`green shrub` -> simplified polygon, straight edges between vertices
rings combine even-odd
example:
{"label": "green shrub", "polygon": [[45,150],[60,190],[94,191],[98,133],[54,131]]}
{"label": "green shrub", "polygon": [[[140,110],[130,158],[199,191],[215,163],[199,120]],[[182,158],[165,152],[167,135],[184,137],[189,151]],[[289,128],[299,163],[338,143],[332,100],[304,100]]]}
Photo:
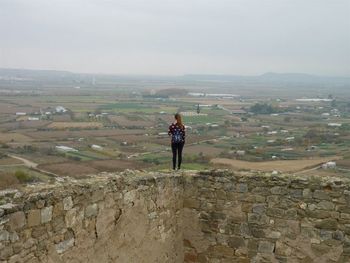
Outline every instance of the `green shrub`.
{"label": "green shrub", "polygon": [[33,179],[29,174],[24,171],[20,170],[18,170],[15,172],[15,176],[21,183],[25,183],[33,181]]}

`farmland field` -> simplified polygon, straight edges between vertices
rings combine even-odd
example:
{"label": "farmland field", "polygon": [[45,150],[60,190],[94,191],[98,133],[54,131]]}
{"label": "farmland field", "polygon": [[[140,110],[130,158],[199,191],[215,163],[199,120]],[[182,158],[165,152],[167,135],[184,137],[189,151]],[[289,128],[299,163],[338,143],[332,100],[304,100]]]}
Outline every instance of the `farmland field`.
{"label": "farmland field", "polygon": [[282,172],[294,172],[301,171],[306,169],[310,169],[329,161],[338,160],[338,157],[333,157],[331,158],[319,158],[303,160],[285,160],[279,161],[257,162],[251,162],[221,158],[216,158],[210,161],[216,165],[226,165],[231,167],[236,170],[251,170],[269,172],[276,170]]}
{"label": "farmland field", "polygon": [[76,128],[83,129],[100,128],[104,125],[103,124],[98,122],[53,122],[47,126],[48,128],[66,130],[64,129]]}
{"label": "farmland field", "polygon": [[[24,183],[37,183],[41,181],[55,180],[55,176],[68,176],[79,178],[102,172],[122,171],[126,169],[167,170],[171,169],[171,157],[170,138],[167,133],[176,112],[182,113],[186,129],[186,141],[183,153],[183,169],[201,169],[224,168],[236,170],[257,170],[265,172],[276,170],[287,173],[299,173],[341,176],[349,176],[350,144],[350,88],[339,88],[335,85],[327,87],[309,86],[309,83],[284,88],[285,82],[264,84],[252,82],[219,81],[161,77],[157,78],[99,76],[96,83],[91,83],[91,75],[86,79],[81,74],[72,80],[51,79],[41,79],[36,82],[7,81],[0,78],[1,97],[0,102],[0,184],[13,185]],[[337,164],[336,169],[317,169],[317,166],[334,159]],[[12,155],[20,157],[39,166],[34,171],[23,162],[8,157]],[[313,95],[327,100],[299,101],[295,99]]]}

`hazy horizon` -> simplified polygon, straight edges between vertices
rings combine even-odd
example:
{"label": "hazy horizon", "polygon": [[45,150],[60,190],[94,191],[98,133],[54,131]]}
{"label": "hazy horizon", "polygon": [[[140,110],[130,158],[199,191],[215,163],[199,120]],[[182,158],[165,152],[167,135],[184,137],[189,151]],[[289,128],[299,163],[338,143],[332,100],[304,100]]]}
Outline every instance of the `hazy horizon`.
{"label": "hazy horizon", "polygon": [[350,76],[350,19],[348,15],[350,10],[350,1],[344,0],[333,1],[319,0],[302,1],[298,0],[270,0],[266,1],[252,0],[184,1],[157,0],[141,1],[54,0],[49,2],[42,0],[0,0],[0,68],[10,68],[60,70],[85,73],[147,75],[217,74],[228,75],[260,75],[267,72],[286,73],[302,73],[323,76]]}

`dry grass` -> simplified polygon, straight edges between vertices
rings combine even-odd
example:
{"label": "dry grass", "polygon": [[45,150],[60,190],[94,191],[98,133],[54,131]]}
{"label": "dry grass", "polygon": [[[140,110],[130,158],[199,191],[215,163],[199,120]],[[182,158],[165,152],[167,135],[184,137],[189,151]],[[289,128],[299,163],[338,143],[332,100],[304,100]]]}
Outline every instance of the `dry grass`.
{"label": "dry grass", "polygon": [[343,159],[345,160],[341,160],[337,161],[337,165],[341,167],[349,169],[350,167],[350,160],[348,159]]}
{"label": "dry grass", "polygon": [[189,146],[185,148],[185,153],[188,154],[198,154],[202,152],[204,155],[215,156],[216,156],[222,152],[224,150],[217,148],[213,147],[204,145],[192,145],[194,146]]}
{"label": "dry grass", "polygon": [[38,168],[58,175],[65,176],[70,176],[76,178],[82,178],[89,174],[95,174],[99,172],[97,169],[88,166],[84,163],[69,162],[65,162],[63,163],[51,164],[43,165],[39,165]]}
{"label": "dry grass", "polygon": [[73,138],[73,137],[77,138],[100,137],[106,137],[119,136],[133,134],[143,134],[146,132],[143,130],[137,130],[125,129],[121,130],[117,129],[112,129],[114,130],[89,130],[73,131],[65,130],[43,131],[28,131],[23,132],[24,134],[29,136],[37,140],[47,140],[52,139],[56,140],[69,138]]}
{"label": "dry grass", "polygon": [[5,157],[6,158],[1,158],[0,161],[0,166],[3,165],[16,165],[18,164],[19,165],[23,163],[19,160],[13,158]]}
{"label": "dry grass", "polygon": [[12,174],[4,172],[0,172],[0,189],[3,189],[15,187],[18,185],[19,185],[19,180]]}
{"label": "dry grass", "polygon": [[282,160],[262,162],[252,162],[237,160],[222,158],[216,158],[211,160],[211,164],[212,163],[217,166],[227,166],[232,168],[236,170],[248,170],[263,171],[267,172],[275,170],[282,172],[295,172],[304,170],[312,168],[317,166],[328,161],[340,159],[340,157],[329,157],[327,158],[320,158],[297,160]]}
{"label": "dry grass", "polygon": [[155,125],[156,124],[152,121],[140,120],[131,120],[127,118],[124,116],[110,116],[107,118],[109,118],[111,122],[116,123],[121,126],[127,126],[144,127],[150,127]]}
{"label": "dry grass", "polygon": [[25,135],[18,133],[0,133],[0,143],[15,142],[29,142],[33,140],[29,137]]}
{"label": "dry grass", "polygon": [[55,129],[61,129],[78,128],[83,129],[98,128],[102,128],[103,126],[103,124],[98,122],[54,122],[50,124],[49,123],[48,128]]}

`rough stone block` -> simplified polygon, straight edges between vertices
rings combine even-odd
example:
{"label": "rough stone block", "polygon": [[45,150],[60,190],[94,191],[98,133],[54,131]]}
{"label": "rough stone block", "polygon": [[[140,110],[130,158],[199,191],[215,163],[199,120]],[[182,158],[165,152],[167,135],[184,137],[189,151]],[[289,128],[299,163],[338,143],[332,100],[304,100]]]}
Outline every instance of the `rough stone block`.
{"label": "rough stone block", "polygon": [[266,233],[266,237],[268,238],[275,239],[279,239],[281,236],[281,232],[275,231],[271,231],[267,230]]}
{"label": "rough stone block", "polygon": [[312,193],[310,189],[303,189],[303,193],[302,194],[303,198],[311,198],[312,197]]}
{"label": "rough stone block", "polygon": [[183,206],[189,208],[198,209],[200,206],[200,201],[198,199],[186,198],[184,201]]}
{"label": "rough stone block", "polygon": [[258,252],[263,253],[273,253],[275,248],[275,244],[271,242],[267,241],[260,241],[258,245]]}
{"label": "rough stone block", "polygon": [[10,236],[9,232],[5,230],[0,230],[0,241],[8,241]]}
{"label": "rough stone block", "polygon": [[306,213],[307,217],[321,219],[327,218],[331,217],[331,213],[329,211],[323,210],[306,210]]}
{"label": "rough stone block", "polygon": [[338,226],[338,224],[337,220],[333,219],[325,219],[321,220],[320,219],[317,223],[316,221],[315,227],[320,229],[333,230],[337,230]]}
{"label": "rough stone block", "polygon": [[30,210],[28,213],[27,218],[28,222],[28,226],[30,226],[30,227],[39,225],[41,222],[41,211],[38,209],[33,209],[35,210]]}
{"label": "rough stone block", "polygon": [[273,195],[280,195],[285,194],[287,193],[287,189],[283,187],[277,186],[273,187],[270,190]]}
{"label": "rough stone block", "polygon": [[74,240],[75,242],[74,238],[70,238],[72,239],[65,240],[57,244],[55,247],[58,254],[62,254],[63,253],[70,248],[74,246]]}
{"label": "rough stone block", "polygon": [[41,209],[41,223],[47,223],[51,221],[52,219],[53,206],[48,206],[50,207],[45,207]]}
{"label": "rough stone block", "polygon": [[71,196],[67,196],[69,197],[65,197],[63,200],[63,209],[66,210],[70,210],[73,206],[73,201]]}
{"label": "rough stone block", "polygon": [[85,212],[85,217],[88,217],[86,218],[97,216],[98,211],[98,207],[96,203],[91,205],[90,205],[86,207]]}
{"label": "rough stone block", "polygon": [[244,239],[242,237],[236,236],[231,236],[229,239],[228,243],[230,247],[237,249],[237,248],[244,247],[245,245]]}
{"label": "rough stone block", "polygon": [[261,215],[252,213],[248,213],[248,223],[259,225],[265,225],[269,223],[269,218],[265,215]]}
{"label": "rough stone block", "polygon": [[9,224],[11,228],[11,229],[15,230],[21,228],[26,225],[26,220],[24,212],[20,211],[10,214],[9,219]]}
{"label": "rough stone block", "polygon": [[[0,260],[5,260],[12,256],[14,252],[13,253],[13,249],[12,246],[5,246],[5,247],[0,249]],[[5,262],[7,261],[2,261]]]}
{"label": "rough stone block", "polygon": [[315,190],[314,195],[313,193],[313,197],[316,199],[325,200],[331,200],[331,199],[327,192],[326,192],[322,190]]}
{"label": "rough stone block", "polygon": [[265,238],[265,232],[263,228],[253,227],[252,228],[251,226],[250,231],[253,237],[258,238]]}
{"label": "rough stone block", "polygon": [[283,217],[285,213],[285,210],[278,208],[268,208],[266,209],[266,213],[268,216],[275,217]]}
{"label": "rough stone block", "polygon": [[276,244],[276,249],[275,253],[278,255],[284,256],[288,257],[292,255],[292,251],[291,247],[284,243],[280,241],[277,241]]}
{"label": "rough stone block", "polygon": [[244,193],[248,191],[248,185],[243,183],[241,183],[237,184],[237,186],[236,191],[240,193]]}
{"label": "rough stone block", "polygon": [[333,203],[329,201],[322,201],[318,203],[317,206],[318,209],[327,210],[334,210],[335,206],[334,203]]}
{"label": "rough stone block", "polygon": [[262,214],[265,212],[265,204],[254,204],[252,208],[252,211],[253,213]]}

